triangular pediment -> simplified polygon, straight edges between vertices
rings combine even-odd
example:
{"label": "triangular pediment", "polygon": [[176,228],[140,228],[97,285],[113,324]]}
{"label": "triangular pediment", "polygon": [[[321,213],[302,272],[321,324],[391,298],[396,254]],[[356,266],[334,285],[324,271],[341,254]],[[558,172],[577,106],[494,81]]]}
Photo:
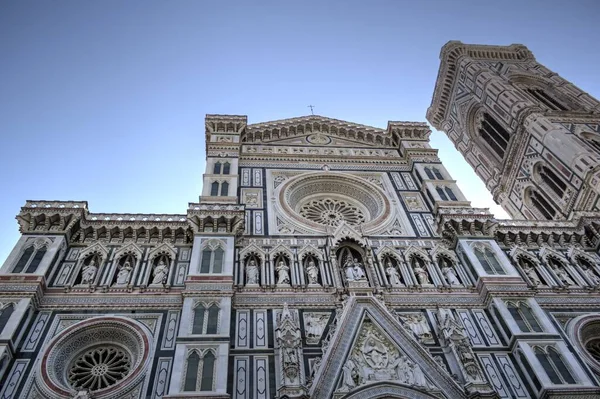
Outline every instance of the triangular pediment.
{"label": "triangular pediment", "polygon": [[464,391],[452,378],[449,374],[440,367],[427,350],[423,347],[404,329],[393,315],[372,297],[350,297],[338,322],[337,331],[329,343],[328,350],[323,356],[320,367],[314,377],[310,394],[310,398],[345,398],[354,397],[359,392],[364,393],[365,389],[383,384],[394,387],[400,391],[411,392],[410,398],[466,398]]}
{"label": "triangular pediment", "polygon": [[359,144],[363,146],[385,147],[392,146],[392,135],[385,129],[373,127],[316,115],[300,117],[248,125],[243,134],[242,141],[252,143],[273,143],[293,145],[329,145],[355,147]]}

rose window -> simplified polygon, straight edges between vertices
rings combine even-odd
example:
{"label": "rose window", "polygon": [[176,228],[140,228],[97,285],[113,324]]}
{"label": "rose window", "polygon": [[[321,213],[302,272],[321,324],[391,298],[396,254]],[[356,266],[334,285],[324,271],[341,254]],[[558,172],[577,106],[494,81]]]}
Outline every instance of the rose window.
{"label": "rose window", "polygon": [[346,201],[331,199],[316,199],[305,204],[299,209],[299,214],[310,220],[323,225],[334,226],[338,225],[342,220],[351,225],[358,225],[365,222],[365,216],[360,208],[351,204]]}
{"label": "rose window", "polygon": [[69,371],[69,375],[68,379],[73,388],[78,389],[87,389],[94,391],[108,387],[115,384],[127,376],[131,367],[131,360],[129,355],[124,350],[114,347],[98,347],[85,352],[74,361]]}
{"label": "rose window", "polygon": [[600,339],[595,339],[588,341],[585,346],[586,349],[589,353],[596,361],[600,362]]}

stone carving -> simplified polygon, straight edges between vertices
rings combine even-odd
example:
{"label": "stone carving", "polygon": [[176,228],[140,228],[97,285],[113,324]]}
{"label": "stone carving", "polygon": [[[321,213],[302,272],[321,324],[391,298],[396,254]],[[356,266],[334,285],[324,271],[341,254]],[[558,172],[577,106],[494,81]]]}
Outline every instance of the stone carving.
{"label": "stone carving", "polygon": [[400,276],[397,270],[392,263],[388,260],[386,264],[386,274],[387,274],[390,285],[395,286],[393,287],[402,286],[402,284]]}
{"label": "stone carving", "polygon": [[84,285],[89,285],[93,284],[93,282],[99,267],[97,259],[93,259],[90,263],[90,264],[83,267],[81,278],[81,284]]}
{"label": "stone carving", "polygon": [[247,207],[258,207],[259,205],[259,200],[258,193],[246,193],[245,196],[245,201],[244,201]]}
{"label": "stone carving", "polygon": [[376,381],[395,381],[424,389],[432,389],[421,368],[391,343],[370,321],[366,320],[363,324],[353,348],[342,369],[343,375],[337,392],[348,392],[359,386]]}
{"label": "stone carving", "polygon": [[278,318],[277,327],[275,333],[279,351],[279,358],[282,378],[279,393],[280,396],[288,395],[290,397],[294,397],[299,396],[305,392],[302,386],[300,368],[301,348],[301,337],[299,325],[297,319],[292,316],[287,303],[284,303],[283,309]]}
{"label": "stone carving", "polygon": [[366,281],[366,277],[363,266],[358,260],[357,258],[349,258],[346,262],[344,266],[347,282],[355,281]]}
{"label": "stone carving", "polygon": [[551,268],[562,283],[568,286],[572,285],[576,285],[568,273],[564,268],[565,267],[557,265],[554,261],[550,261],[549,264]]}
{"label": "stone carving", "polygon": [[283,260],[280,260],[276,268],[277,276],[278,276],[277,285],[284,285],[289,286],[290,284],[290,280],[289,271],[290,269]]}
{"label": "stone carving", "polygon": [[461,285],[461,284],[457,276],[456,271],[449,263],[445,263],[443,267],[442,266],[441,271],[449,285]]}
{"label": "stone carving", "polygon": [[419,283],[419,284],[424,285],[429,285],[431,284],[428,273],[424,267],[418,262],[415,262],[413,266],[413,270],[416,276]]}
{"label": "stone carving", "polygon": [[259,283],[259,270],[254,259],[250,259],[247,264],[245,269],[246,275],[246,285],[258,285]]}
{"label": "stone carving", "polygon": [[425,343],[434,343],[433,335],[431,331],[428,323],[426,319],[423,314],[418,313],[407,313],[398,315],[406,327],[417,337],[420,342]]}
{"label": "stone carving", "polygon": [[304,318],[304,324],[307,344],[318,344],[325,328],[330,317],[330,313],[307,313],[305,312],[303,316]]}
{"label": "stone carving", "polygon": [[523,263],[522,266],[523,272],[527,275],[531,282],[533,286],[539,286],[543,285],[543,284],[535,268],[527,263]]}
{"label": "stone carving", "polygon": [[473,351],[468,337],[463,326],[454,317],[449,309],[438,309],[438,328],[440,332],[443,343],[451,349],[455,356],[461,369],[465,383],[465,387],[468,393],[481,392],[489,392],[493,391],[485,376]]}
{"label": "stone carving", "polygon": [[79,390],[73,397],[73,399],[91,399],[93,398],[88,390]]}
{"label": "stone carving", "polygon": [[450,373],[442,357],[438,355],[433,357],[435,358],[434,359],[439,366],[447,373],[450,374]]}
{"label": "stone carving", "polygon": [[581,264],[581,268],[583,272],[583,273],[590,281],[593,286],[597,286],[600,285],[600,278],[594,271],[594,270],[585,264]]}
{"label": "stone carving", "polygon": [[129,261],[126,261],[120,269],[117,276],[116,283],[117,286],[123,285],[127,285],[129,282],[131,273],[133,269]]}
{"label": "stone carving", "polygon": [[309,285],[319,285],[318,276],[319,276],[319,272],[318,268],[315,263],[312,259],[310,259],[307,264],[306,271],[308,277],[309,283]]}
{"label": "stone carving", "polygon": [[161,259],[155,268],[154,267],[153,274],[152,285],[166,284],[168,275],[168,267],[165,263],[164,260]]}

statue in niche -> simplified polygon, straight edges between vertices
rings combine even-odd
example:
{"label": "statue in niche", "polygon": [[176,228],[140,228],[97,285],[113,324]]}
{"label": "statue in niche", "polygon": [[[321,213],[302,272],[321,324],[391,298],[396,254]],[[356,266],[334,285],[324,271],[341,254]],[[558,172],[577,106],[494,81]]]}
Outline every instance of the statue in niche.
{"label": "statue in niche", "polygon": [[399,316],[406,326],[413,332],[420,342],[430,342],[434,339],[429,326],[425,317],[421,314],[403,314]]}
{"label": "statue in niche", "polygon": [[580,265],[584,275],[589,279],[593,286],[597,286],[600,285],[600,278],[595,272],[587,263],[588,262],[580,262]]}
{"label": "statue in niche", "polygon": [[290,285],[290,280],[289,271],[290,269],[283,260],[280,260],[276,267],[277,277],[278,275],[277,285]]}
{"label": "statue in niche", "polygon": [[437,355],[438,356],[434,356],[434,359],[439,366],[447,373],[450,374],[446,364],[441,356]]}
{"label": "statue in niche", "polygon": [[90,264],[84,266],[82,271],[81,280],[81,284],[84,285],[91,285],[93,282],[99,267],[97,258],[94,258],[90,263]]}
{"label": "statue in niche", "polygon": [[344,266],[346,274],[347,281],[362,281],[366,280],[366,276],[363,268],[361,263],[359,262],[357,258],[348,258]]}
{"label": "statue in niche", "polygon": [[417,278],[417,279],[421,285],[426,285],[431,284],[430,282],[428,273],[425,268],[423,264],[422,265],[423,261],[419,259],[421,258],[412,258],[414,259],[413,264],[413,270]]}
{"label": "statue in niche", "polygon": [[537,272],[534,267],[530,262],[525,260],[522,260],[519,262],[521,266],[523,271],[527,276],[530,280],[533,286],[543,285],[541,280]]}
{"label": "statue in niche", "polygon": [[133,269],[129,261],[126,261],[120,269],[117,276],[116,285],[127,285],[129,282],[130,276]]}
{"label": "statue in niche", "polygon": [[389,283],[393,286],[397,287],[402,285],[401,279],[399,273],[390,260],[388,260],[386,264],[386,273],[388,277]]}
{"label": "statue in niche", "polygon": [[565,270],[563,266],[559,266],[556,261],[552,260],[551,259],[548,263],[556,275],[562,283],[568,286],[572,285],[576,285],[566,270]]}
{"label": "statue in niche", "polygon": [[310,259],[307,264],[306,271],[310,285],[319,285],[318,276],[319,276],[319,272],[318,268],[313,260],[314,259]]}
{"label": "statue in niche", "polygon": [[304,313],[306,340],[307,344],[317,344],[319,341],[330,317],[330,314],[320,314]]}
{"label": "statue in niche", "polygon": [[165,263],[163,259],[160,259],[160,260],[157,265],[154,269],[153,272],[153,276],[152,283],[153,285],[162,284],[166,284],[167,280],[168,272],[168,267]]}
{"label": "statue in niche", "polygon": [[301,349],[301,342],[300,329],[297,321],[292,315],[288,307],[287,303],[284,303],[283,309],[278,318],[278,325],[276,329],[276,339],[281,355],[281,364],[283,377],[282,385],[291,385],[298,386],[300,383],[300,367],[298,351]]}
{"label": "statue in niche", "polygon": [[452,265],[449,261],[444,259],[443,261],[442,259],[443,265],[441,271],[445,278],[447,282],[450,286],[455,285],[461,285],[461,284],[457,276],[457,275],[456,271]]}
{"label": "statue in niche", "polygon": [[259,284],[259,270],[254,259],[250,259],[247,264],[245,269],[246,273],[246,284],[249,285],[255,285]]}

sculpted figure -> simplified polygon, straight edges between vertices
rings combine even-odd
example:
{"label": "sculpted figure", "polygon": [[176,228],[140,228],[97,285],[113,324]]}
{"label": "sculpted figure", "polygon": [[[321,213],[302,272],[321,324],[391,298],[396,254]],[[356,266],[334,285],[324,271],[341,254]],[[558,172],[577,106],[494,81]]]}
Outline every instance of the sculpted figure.
{"label": "sculpted figure", "polygon": [[278,279],[277,284],[280,285],[288,285],[290,284],[289,267],[285,264],[284,260],[283,262],[281,259],[276,268]]}
{"label": "sculpted figure", "polygon": [[430,284],[430,282],[428,274],[426,270],[417,262],[414,266],[414,272],[420,284],[424,285],[425,284]]}
{"label": "sculpted figure", "polygon": [[[366,276],[362,265],[357,258],[352,259],[348,259],[345,266],[346,270],[346,274],[349,281],[355,281],[366,280]],[[349,277],[352,276],[352,278]]]}
{"label": "sculpted figure", "polygon": [[97,260],[95,258],[90,264],[83,267],[81,279],[81,284],[92,284],[97,272],[98,268]]}
{"label": "sculpted figure", "polygon": [[528,277],[534,286],[543,285],[541,280],[538,275],[537,271],[532,266],[525,262],[522,264],[522,268],[524,272]]}
{"label": "sculpted figure", "polygon": [[129,283],[129,278],[131,273],[133,269],[128,261],[126,261],[120,269],[118,274],[117,277],[116,284],[119,285],[125,285]]}
{"label": "sculpted figure", "polygon": [[308,263],[306,270],[308,276],[309,284],[319,284],[318,279],[319,272],[317,266],[316,266],[314,261],[311,259]]}
{"label": "sculpted figure", "polygon": [[600,285],[600,278],[589,266],[585,264],[581,264],[581,269],[582,267],[583,272],[586,276],[591,281],[592,285],[596,286]]}
{"label": "sculpted figure", "polygon": [[552,262],[548,262],[553,270],[561,282],[562,282],[566,285],[576,285],[574,281],[573,281],[568,273],[564,268],[565,267],[559,267],[556,263]]}
{"label": "sculpted figure", "polygon": [[88,390],[79,390],[73,398],[74,399],[92,399],[92,397]]}
{"label": "sculpted figure", "polygon": [[254,259],[251,259],[246,266],[246,284],[258,284],[259,276],[259,270]]}
{"label": "sculpted figure", "polygon": [[153,277],[152,284],[162,284],[166,283],[168,272],[168,267],[162,259],[161,259],[156,267],[154,268],[153,273]]}
{"label": "sculpted figure", "polygon": [[345,264],[344,267],[347,281],[355,281],[355,276],[353,264],[349,259]]}
{"label": "sculpted figure", "polygon": [[349,391],[353,389],[356,385],[355,378],[358,374],[356,365],[352,359],[349,357],[343,367],[343,377],[341,390],[345,391]]}
{"label": "sculpted figure", "polygon": [[460,281],[457,277],[455,269],[447,262],[446,262],[442,268],[441,271],[449,285],[460,285]]}
{"label": "sculpted figure", "polygon": [[392,264],[389,260],[386,265],[386,273],[388,277],[389,281],[392,286],[400,286],[402,285],[401,281],[400,276],[397,270]]}
{"label": "sculpted figure", "polygon": [[432,340],[432,335],[429,326],[425,317],[421,314],[406,314],[404,315],[400,315],[401,318],[407,326],[421,341],[426,340]]}

